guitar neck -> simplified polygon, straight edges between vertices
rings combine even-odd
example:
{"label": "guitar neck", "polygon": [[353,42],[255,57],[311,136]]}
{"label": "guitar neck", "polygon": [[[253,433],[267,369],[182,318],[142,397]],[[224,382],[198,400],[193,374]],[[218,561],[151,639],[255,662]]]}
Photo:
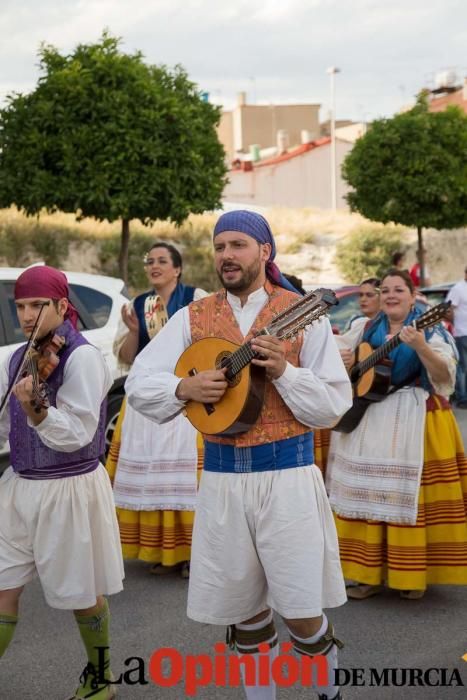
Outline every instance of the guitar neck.
{"label": "guitar neck", "polygon": [[[229,380],[233,379],[240,371],[250,363],[252,359],[256,357],[257,353],[251,348],[251,341],[248,341],[232,354],[228,359],[228,369],[225,377]],[[269,335],[267,329],[263,329],[258,335]]]}
{"label": "guitar neck", "polygon": [[[263,335],[276,337],[281,340],[285,340],[294,336],[302,329],[311,324],[325,314],[328,308],[337,303],[336,294],[330,290],[321,288],[310,292],[293,303],[287,308],[276,315],[268,326],[258,332],[255,337]],[[231,380],[258,355],[252,348],[251,343],[253,338],[223,360],[220,367],[227,367],[226,378]]]}
{"label": "guitar neck", "polygon": [[379,347],[363,361],[356,364],[352,370],[352,373],[358,373],[360,375],[376,365],[401,343],[400,337],[400,331],[388,341]]}

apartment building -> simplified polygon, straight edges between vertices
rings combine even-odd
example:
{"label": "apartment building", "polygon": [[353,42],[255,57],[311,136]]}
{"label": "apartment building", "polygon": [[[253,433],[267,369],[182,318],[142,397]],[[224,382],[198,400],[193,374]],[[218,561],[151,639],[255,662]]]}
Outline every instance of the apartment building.
{"label": "apartment building", "polygon": [[320,134],[319,115],[320,104],[265,105],[248,104],[245,91],[238,94],[237,106],[231,111],[227,111],[222,114],[221,121],[218,128],[218,136],[225,149],[228,161],[233,161],[238,154],[244,154],[250,152],[250,147],[255,146],[258,150],[278,146],[278,139],[283,141],[280,150],[285,150],[303,143],[310,142],[318,138]]}

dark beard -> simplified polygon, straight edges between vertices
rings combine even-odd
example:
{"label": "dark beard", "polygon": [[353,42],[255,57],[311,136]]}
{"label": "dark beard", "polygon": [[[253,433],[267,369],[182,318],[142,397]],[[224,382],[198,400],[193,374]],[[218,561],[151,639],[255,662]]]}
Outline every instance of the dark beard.
{"label": "dark beard", "polygon": [[225,282],[222,276],[222,273],[217,272],[218,277],[223,287],[229,291],[243,292],[249,288],[259,275],[261,270],[261,264],[259,259],[247,268],[243,270],[240,279],[234,282]]}

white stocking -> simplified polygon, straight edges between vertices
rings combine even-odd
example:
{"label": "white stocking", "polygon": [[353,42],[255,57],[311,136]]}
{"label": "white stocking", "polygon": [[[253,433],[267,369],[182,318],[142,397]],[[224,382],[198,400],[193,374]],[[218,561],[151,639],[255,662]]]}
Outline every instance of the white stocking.
{"label": "white stocking", "polygon": [[[328,666],[328,686],[320,686],[315,688],[319,695],[329,700],[333,700],[338,694],[340,687],[334,684],[335,672],[338,667],[338,650],[336,644],[332,644],[332,645],[327,652],[323,652],[327,658]],[[307,638],[302,638],[293,633],[289,630],[292,637],[303,644],[308,644],[312,645],[317,643],[326,632],[328,627],[328,621],[326,616],[323,612],[323,619],[321,627],[319,631],[313,635]]]}
{"label": "white stocking", "polygon": [[[270,640],[265,640],[261,643],[271,644],[276,643],[267,653],[258,653],[248,654],[248,656],[254,658],[256,667],[256,672],[255,677],[258,682],[254,685],[245,685],[245,672],[243,664],[241,668],[243,682],[247,700],[276,700],[276,685],[271,677],[270,684],[266,686],[259,685],[258,681],[259,675],[259,662],[261,657],[269,656],[269,669],[278,654],[279,648],[277,641],[277,635],[275,632]],[[272,622],[272,610],[268,617],[260,622],[249,625],[239,624],[234,626],[239,630],[251,631],[260,630]],[[242,649],[248,648],[242,645],[237,654],[242,655]]]}

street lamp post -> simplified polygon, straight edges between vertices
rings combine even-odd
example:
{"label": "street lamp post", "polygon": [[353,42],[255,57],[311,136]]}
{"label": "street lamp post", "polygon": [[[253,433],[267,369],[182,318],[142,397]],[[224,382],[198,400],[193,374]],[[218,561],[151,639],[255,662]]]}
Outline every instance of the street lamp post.
{"label": "street lamp post", "polygon": [[328,68],[326,72],[330,75],[331,108],[330,113],[330,125],[331,147],[331,197],[331,207],[335,212],[337,208],[337,177],[336,154],[335,122],[335,74],[340,72],[339,68],[333,66]]}

